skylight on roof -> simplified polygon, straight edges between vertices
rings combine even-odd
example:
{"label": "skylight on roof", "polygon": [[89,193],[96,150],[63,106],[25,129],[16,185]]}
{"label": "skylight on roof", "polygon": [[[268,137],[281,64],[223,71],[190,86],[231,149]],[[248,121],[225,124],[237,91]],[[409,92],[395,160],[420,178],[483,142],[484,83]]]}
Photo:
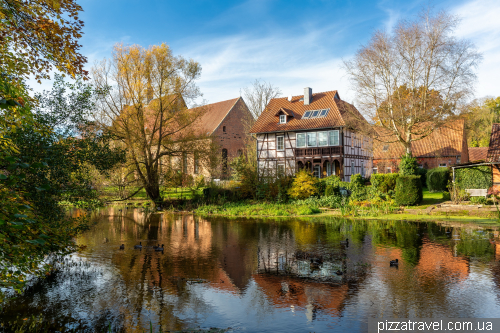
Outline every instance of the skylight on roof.
{"label": "skylight on roof", "polygon": [[327,116],[330,109],[322,109],[320,110],[316,110],[306,111],[302,119],[309,119],[318,118],[322,118]]}

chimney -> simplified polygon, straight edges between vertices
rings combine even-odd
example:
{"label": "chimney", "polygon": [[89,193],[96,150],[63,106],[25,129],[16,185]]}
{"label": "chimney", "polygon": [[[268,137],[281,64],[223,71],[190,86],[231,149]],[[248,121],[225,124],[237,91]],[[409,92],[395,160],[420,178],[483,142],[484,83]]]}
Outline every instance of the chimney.
{"label": "chimney", "polygon": [[308,87],[307,87],[305,88],[304,89],[304,105],[309,105],[312,100],[312,88]]}

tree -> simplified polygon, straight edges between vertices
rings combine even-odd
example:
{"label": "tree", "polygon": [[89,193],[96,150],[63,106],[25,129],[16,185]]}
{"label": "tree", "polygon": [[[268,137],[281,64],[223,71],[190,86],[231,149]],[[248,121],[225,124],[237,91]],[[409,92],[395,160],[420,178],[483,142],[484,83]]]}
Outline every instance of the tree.
{"label": "tree", "polygon": [[245,86],[243,96],[252,116],[242,120],[244,126],[244,130],[246,134],[245,141],[245,154],[247,162],[256,168],[257,154],[255,142],[255,137],[249,133],[250,129],[272,99],[281,96],[282,93],[280,89],[268,82],[256,79],[249,88]]}
{"label": "tree", "polygon": [[[482,57],[470,41],[454,38],[453,33],[459,22],[457,17],[441,12],[435,15],[428,11],[423,11],[415,21],[403,20],[399,22],[391,33],[376,31],[367,45],[362,47],[352,60],[345,61],[344,65],[356,92],[361,110],[372,120],[371,133],[374,139],[387,143],[398,142],[405,147],[406,153],[412,154],[411,142],[426,137],[450,118],[472,93],[472,89],[476,76],[474,71]],[[359,117],[354,113],[353,121],[357,122]]]}
{"label": "tree", "polygon": [[112,59],[103,61],[92,69],[94,84],[100,92],[99,100],[101,112],[100,118],[96,120],[102,130],[113,136],[115,140],[126,148],[128,165],[132,165],[149,198],[156,204],[161,203],[160,182],[160,170],[173,167],[166,161],[172,156],[184,163],[186,154],[197,154],[197,158],[202,159],[210,150],[208,136],[202,124],[197,121],[206,110],[202,107],[187,109],[185,101],[193,99],[201,95],[194,82],[201,74],[201,67],[197,62],[173,55],[166,43],[146,49],[137,45],[129,46],[115,45]]}
{"label": "tree", "polygon": [[36,109],[29,101],[25,102],[26,90],[19,90],[17,86],[7,86],[9,94],[2,96],[2,114],[7,116],[7,121],[0,121],[0,132],[4,138],[0,151],[0,240],[3,244],[0,248],[0,286],[22,290],[27,276],[42,276],[51,269],[46,257],[52,254],[66,254],[75,250],[76,246],[73,240],[77,233],[87,227],[88,220],[84,217],[80,218],[72,218],[60,204],[63,199],[90,209],[97,194],[91,186],[92,180],[87,167],[91,165],[103,173],[122,159],[120,152],[110,148],[106,136],[101,133],[91,132],[92,124],[87,119],[93,112],[92,89],[78,80],[75,84],[64,83],[61,76],[56,77],[53,91],[37,96],[40,105]]}
{"label": "tree", "polygon": [[82,34],[83,23],[78,16],[82,8],[73,0],[1,0],[0,5],[0,71],[6,73],[25,78],[29,75],[33,75],[39,81],[45,78],[49,78],[49,72],[55,67],[61,72],[72,76],[81,75],[86,76],[87,74],[83,67],[86,62],[86,58],[78,52],[81,46],[77,43]]}
{"label": "tree", "polygon": [[271,83],[257,79],[248,87],[244,88],[244,98],[251,113],[255,121],[258,118],[270,101],[271,99],[279,97],[282,93],[280,89],[272,85]]}
{"label": "tree", "polygon": [[464,107],[461,114],[464,117],[467,131],[467,139],[469,147],[488,147],[493,123],[496,123],[500,121],[500,97],[495,98],[489,98],[475,99]]}

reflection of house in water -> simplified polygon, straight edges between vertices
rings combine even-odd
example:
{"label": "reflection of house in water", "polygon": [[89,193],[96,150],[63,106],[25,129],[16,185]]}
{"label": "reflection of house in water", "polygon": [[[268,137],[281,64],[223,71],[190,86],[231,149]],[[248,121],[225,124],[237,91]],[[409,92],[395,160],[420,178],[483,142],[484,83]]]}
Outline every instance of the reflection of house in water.
{"label": "reflection of house in water", "polygon": [[286,277],[269,274],[254,274],[253,278],[264,293],[269,301],[276,307],[283,308],[290,308],[291,306],[304,308],[309,321],[315,320],[316,311],[320,311],[336,317],[340,316],[342,311],[344,302],[348,296],[349,288],[347,284],[331,284],[308,281],[300,278]]}
{"label": "reflection of house in water", "polygon": [[467,278],[470,271],[469,260],[463,257],[455,256],[452,249],[445,245],[434,243],[424,240],[420,255],[420,259],[416,268],[418,271],[420,276],[426,276],[445,275],[459,280],[463,280]]}

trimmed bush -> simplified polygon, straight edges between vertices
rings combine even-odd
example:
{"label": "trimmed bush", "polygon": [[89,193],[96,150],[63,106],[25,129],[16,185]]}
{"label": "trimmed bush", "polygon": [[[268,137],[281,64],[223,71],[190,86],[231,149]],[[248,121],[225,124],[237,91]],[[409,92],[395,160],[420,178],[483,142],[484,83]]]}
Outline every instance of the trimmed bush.
{"label": "trimmed bush", "polygon": [[374,187],[378,192],[386,194],[390,191],[394,191],[396,187],[396,181],[399,176],[399,174],[395,173],[390,173],[388,174],[372,174],[371,179],[370,178],[373,189]]}
{"label": "trimmed bush", "polygon": [[448,168],[444,167],[440,167],[428,170],[427,175],[427,187],[430,192],[437,192],[446,191],[450,175]]}
{"label": "trimmed bush", "polygon": [[490,166],[478,166],[480,167],[466,168],[455,169],[455,184],[461,189],[489,189],[492,185],[492,172]]}
{"label": "trimmed bush", "polygon": [[422,186],[421,185],[420,176],[412,175],[405,176],[401,175],[396,179],[396,189],[395,200],[398,205],[410,206],[419,204],[423,198]]}
{"label": "trimmed bush", "polygon": [[427,172],[428,170],[424,168],[418,168],[417,171],[417,175],[419,175],[422,177],[420,178],[422,185],[422,187],[426,187]]}
{"label": "trimmed bush", "polygon": [[409,154],[404,154],[401,158],[399,165],[399,174],[402,175],[417,175],[418,173],[418,167],[417,160]]}

